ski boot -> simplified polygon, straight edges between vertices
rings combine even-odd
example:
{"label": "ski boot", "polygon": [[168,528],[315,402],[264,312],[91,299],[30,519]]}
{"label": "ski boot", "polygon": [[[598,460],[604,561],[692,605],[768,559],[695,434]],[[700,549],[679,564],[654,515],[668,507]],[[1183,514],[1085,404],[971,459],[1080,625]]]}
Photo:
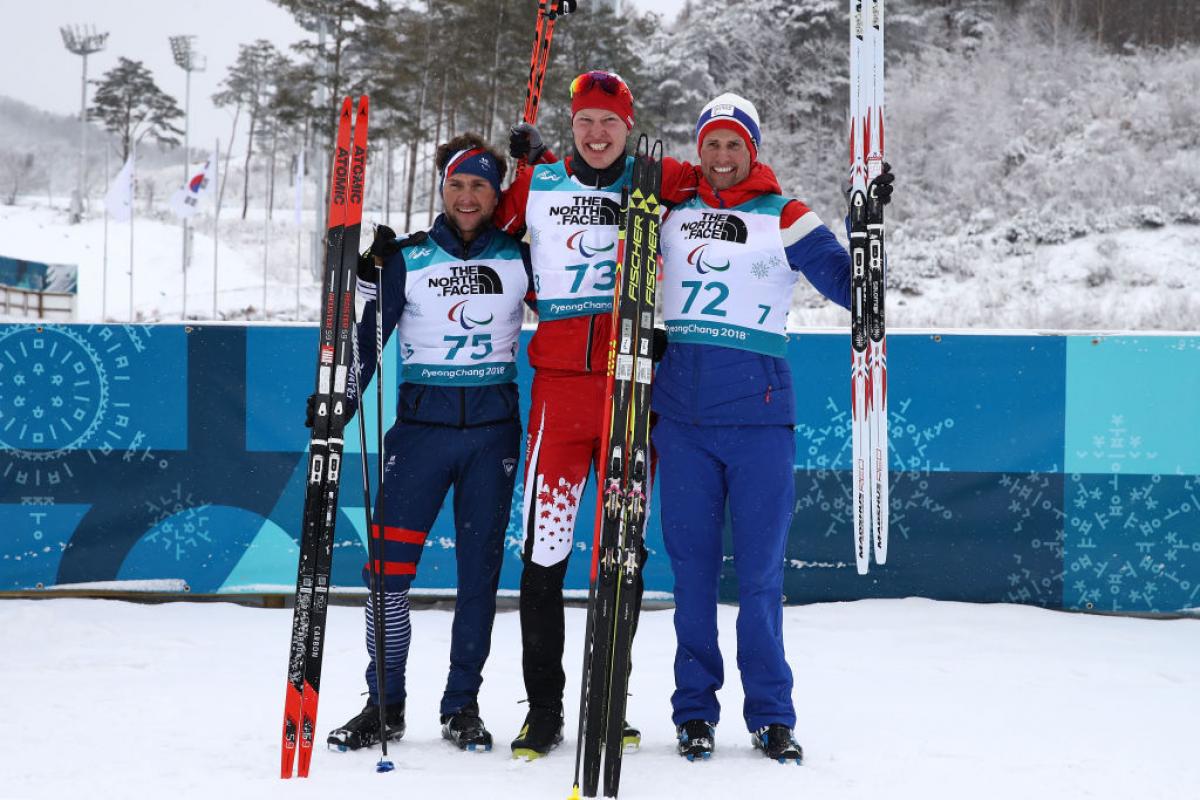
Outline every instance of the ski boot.
{"label": "ski boot", "polygon": [[627,721],[623,721],[623,730],[622,743],[624,752],[628,753],[640,750],[641,736],[640,731],[632,726]]}
{"label": "ski boot", "polygon": [[441,714],[442,737],[451,742],[461,750],[476,752],[487,752],[492,749],[493,741],[492,735],[486,728],[479,714],[478,704],[471,702],[452,714]]}
{"label": "ski boot", "polygon": [[689,761],[706,760],[710,758],[714,750],[715,732],[715,725],[698,719],[688,721],[677,727],[677,749],[680,755],[684,757]]}
{"label": "ski boot", "polygon": [[[379,708],[368,701],[363,710],[342,726],[333,730],[328,734],[327,743],[329,749],[341,752],[357,750],[379,744]],[[405,731],[405,706],[403,701],[389,705],[385,709],[385,725],[388,742],[401,739]]]}
{"label": "ski boot", "polygon": [[511,742],[513,757],[531,760],[545,756],[562,741],[563,717],[561,709],[534,706],[530,708],[518,737]]}
{"label": "ski boot", "polygon": [[794,739],[792,730],[785,725],[777,723],[761,728],[753,734],[753,742],[755,747],[763,752],[764,756],[784,763],[793,762],[798,765],[802,763],[803,755],[802,747]]}

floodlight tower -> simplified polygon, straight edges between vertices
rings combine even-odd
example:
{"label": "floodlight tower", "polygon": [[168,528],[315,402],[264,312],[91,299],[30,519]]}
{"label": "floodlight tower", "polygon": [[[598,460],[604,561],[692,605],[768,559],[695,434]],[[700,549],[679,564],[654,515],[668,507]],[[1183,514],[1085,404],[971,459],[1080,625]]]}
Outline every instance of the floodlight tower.
{"label": "floodlight tower", "polygon": [[104,49],[109,33],[98,33],[93,26],[77,26],[60,26],[60,31],[64,44],[69,51],[82,57],[81,104],[81,120],[80,131],[81,143],[80,164],[77,185],[72,198],[71,215],[72,224],[79,223],[82,217],[86,170],[87,120],[87,60],[89,55]]}
{"label": "floodlight tower", "polygon": [[[189,169],[190,84],[191,74],[195,71],[204,71],[206,64],[205,57],[197,53],[193,48],[194,35],[169,36],[169,40],[175,63],[186,72],[185,97],[185,134],[183,163],[185,188],[190,177]],[[188,265],[188,219],[183,219],[183,245],[182,266],[185,273]],[[182,305],[186,310],[186,291]]]}

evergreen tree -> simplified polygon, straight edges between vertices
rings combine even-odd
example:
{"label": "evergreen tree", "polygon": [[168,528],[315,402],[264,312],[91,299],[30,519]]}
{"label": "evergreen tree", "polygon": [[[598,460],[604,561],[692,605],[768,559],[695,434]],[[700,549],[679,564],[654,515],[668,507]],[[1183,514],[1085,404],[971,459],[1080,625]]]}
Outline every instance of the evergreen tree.
{"label": "evergreen tree", "polygon": [[240,46],[238,58],[230,68],[219,92],[213,95],[213,102],[218,108],[236,104],[239,113],[242,108],[246,108],[249,116],[249,129],[244,167],[243,202],[242,219],[246,217],[248,206],[248,190],[252,156],[258,127],[265,107],[269,100],[273,84],[281,66],[282,56],[269,41],[260,39],[251,44]]}
{"label": "evergreen tree", "polygon": [[133,147],[148,136],[163,145],[174,147],[180,144],[183,131],[172,122],[184,115],[172,97],[158,88],[150,72],[141,62],[120,57],[117,66],[106,72],[98,82],[93,105],[89,112],[90,116],[101,121],[105,129],[120,137],[121,161],[127,159]]}

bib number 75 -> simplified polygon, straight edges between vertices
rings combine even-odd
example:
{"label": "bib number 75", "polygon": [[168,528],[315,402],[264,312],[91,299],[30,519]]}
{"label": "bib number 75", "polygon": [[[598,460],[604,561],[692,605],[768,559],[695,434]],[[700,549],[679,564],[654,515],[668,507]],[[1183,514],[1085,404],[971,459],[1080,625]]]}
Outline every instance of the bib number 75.
{"label": "bib number 75", "polygon": [[[459,336],[444,335],[443,340],[451,345],[444,360],[453,360],[462,348],[467,347],[469,340],[472,351],[469,356],[472,360],[480,360],[492,353],[493,349],[490,333],[479,333],[469,337],[465,335]],[[483,348],[481,352],[474,352],[480,348]]]}

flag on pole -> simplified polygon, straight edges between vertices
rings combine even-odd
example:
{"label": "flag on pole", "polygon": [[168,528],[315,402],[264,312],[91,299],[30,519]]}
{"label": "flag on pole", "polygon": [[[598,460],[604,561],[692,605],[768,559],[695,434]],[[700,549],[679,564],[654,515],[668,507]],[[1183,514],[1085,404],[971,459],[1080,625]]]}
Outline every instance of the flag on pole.
{"label": "flag on pole", "polygon": [[179,188],[170,198],[169,207],[178,219],[187,219],[194,216],[202,199],[207,195],[210,182],[210,176],[215,173],[216,152],[206,161],[203,167],[188,180],[187,184]]}
{"label": "flag on pole", "polygon": [[304,161],[304,150],[302,149],[298,152],[296,172],[294,183],[294,223],[296,227],[300,227],[302,223],[303,193]]}
{"label": "flag on pole", "polygon": [[118,221],[125,221],[131,218],[133,211],[133,187],[135,164],[133,152],[131,151],[130,155],[107,192],[104,201],[109,214]]}

